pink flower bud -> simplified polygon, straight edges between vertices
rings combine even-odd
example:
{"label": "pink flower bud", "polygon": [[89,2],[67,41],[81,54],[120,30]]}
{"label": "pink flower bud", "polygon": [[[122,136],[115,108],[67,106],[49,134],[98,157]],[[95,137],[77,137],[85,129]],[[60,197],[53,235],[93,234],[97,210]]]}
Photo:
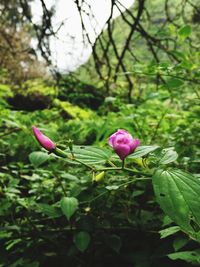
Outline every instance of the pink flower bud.
{"label": "pink flower bud", "polygon": [[124,160],[129,154],[133,153],[136,148],[140,145],[140,140],[138,139],[133,139],[133,138],[130,133],[129,134],[126,130],[120,129],[119,130],[110,136],[108,141],[109,145],[113,147],[114,151],[117,153],[121,160]]}
{"label": "pink flower bud", "polygon": [[56,146],[53,141],[46,136],[42,134],[40,130],[37,127],[33,126],[32,125],[32,129],[34,133],[34,135],[36,139],[42,147],[49,151],[51,151],[55,149],[56,147]]}

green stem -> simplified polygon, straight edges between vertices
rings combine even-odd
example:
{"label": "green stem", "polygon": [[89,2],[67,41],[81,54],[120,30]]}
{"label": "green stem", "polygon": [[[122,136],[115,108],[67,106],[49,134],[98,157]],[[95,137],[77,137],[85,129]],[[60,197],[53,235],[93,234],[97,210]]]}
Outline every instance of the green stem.
{"label": "green stem", "polygon": [[64,187],[62,183],[62,181],[59,176],[54,175],[56,176],[55,177],[61,188],[65,197],[67,196],[67,192],[66,192]]}
{"label": "green stem", "polygon": [[58,156],[64,158],[69,158],[68,154],[62,150],[57,147],[51,152]]}
{"label": "green stem", "polygon": [[70,150],[70,151],[72,158],[75,158],[74,153],[74,152]]}
{"label": "green stem", "polygon": [[149,173],[147,173],[136,171],[132,169],[124,167],[125,168],[119,167],[104,167],[106,168],[100,168],[95,170],[98,171],[102,171],[117,170],[123,170],[136,174],[143,175],[149,177],[152,175]]}
{"label": "green stem", "polygon": [[149,177],[153,175],[151,173],[147,173],[136,171],[132,169],[128,168],[124,168],[124,170],[131,172],[135,174],[138,174],[143,175]]}
{"label": "green stem", "polygon": [[122,162],[122,169],[126,168],[125,167],[125,159],[123,159]]}
{"label": "green stem", "polygon": [[104,167],[106,168],[100,168],[95,170],[98,171],[103,171],[116,170],[122,170],[122,168],[120,167]]}
{"label": "green stem", "polygon": [[95,168],[79,160],[75,158],[71,158],[71,160],[75,161],[81,164],[94,171],[95,171]]}
{"label": "green stem", "polygon": [[121,187],[129,184],[134,183],[138,181],[142,181],[151,180],[151,178],[138,178],[134,179],[130,181],[120,184],[118,187]]}
{"label": "green stem", "polygon": [[113,167],[117,167],[112,161],[108,160],[108,163]]}

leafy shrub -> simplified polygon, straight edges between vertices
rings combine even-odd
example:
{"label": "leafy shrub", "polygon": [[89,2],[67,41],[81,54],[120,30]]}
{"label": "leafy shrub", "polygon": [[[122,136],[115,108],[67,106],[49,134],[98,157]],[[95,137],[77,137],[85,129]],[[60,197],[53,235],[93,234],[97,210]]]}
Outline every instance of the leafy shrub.
{"label": "leafy shrub", "polygon": [[70,77],[66,77],[66,78],[61,79],[59,83],[59,87],[58,98],[61,100],[66,100],[81,107],[85,107],[90,108],[96,111],[103,102],[104,98],[104,93],[102,89],[98,88],[97,88],[93,85],[82,82],[74,79]]}
{"label": "leafy shrub", "polygon": [[25,82],[24,83],[22,88],[15,87],[12,89],[13,95],[12,97],[7,97],[8,102],[14,109],[19,110],[25,110],[30,111],[48,108],[52,103],[53,100],[56,95],[57,91],[55,87],[48,82],[48,83],[42,80],[36,80],[38,79],[34,80],[29,80]]}

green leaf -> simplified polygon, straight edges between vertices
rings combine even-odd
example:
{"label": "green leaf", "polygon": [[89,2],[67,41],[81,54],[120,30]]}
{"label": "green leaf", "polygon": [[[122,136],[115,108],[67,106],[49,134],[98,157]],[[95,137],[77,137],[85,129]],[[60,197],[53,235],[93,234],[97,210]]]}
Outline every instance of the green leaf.
{"label": "green leaf", "polygon": [[170,259],[175,260],[183,260],[187,262],[196,264],[200,263],[200,250],[195,250],[193,251],[185,251],[173,253],[167,255]]}
{"label": "green leaf", "polygon": [[61,207],[63,214],[67,217],[68,221],[75,212],[78,208],[78,200],[76,198],[72,197],[63,197],[60,203],[61,205]]}
{"label": "green leaf", "polygon": [[115,190],[116,190],[120,187],[117,185],[109,185],[111,186],[106,186],[105,188],[110,191]]}
{"label": "green leaf", "polygon": [[131,196],[134,198],[143,194],[144,194],[144,190],[135,190],[132,194]]}
{"label": "green leaf", "polygon": [[82,252],[84,252],[87,248],[89,244],[91,239],[89,233],[84,231],[82,231],[76,234],[75,235],[73,239],[73,241],[77,248]]}
{"label": "green leaf", "polygon": [[56,218],[61,216],[62,215],[61,210],[50,205],[44,203],[40,203],[36,205],[38,206],[38,207],[41,211],[43,213],[48,216],[52,218]]}
{"label": "green leaf", "polygon": [[156,145],[152,145],[154,146],[140,146],[136,149],[134,153],[128,156],[128,158],[141,158],[141,157],[146,155],[158,149],[160,147]]}
{"label": "green leaf", "polygon": [[178,31],[178,35],[183,39],[187,38],[191,33],[192,31],[192,29],[190,25],[186,25],[184,26]]}
{"label": "green leaf", "polygon": [[200,211],[199,207],[200,185],[200,181],[195,177],[190,174],[184,172],[180,170],[157,170],[152,179],[154,189],[157,200],[164,212],[186,232],[198,241],[200,241]]}
{"label": "green leaf", "polygon": [[49,159],[49,155],[47,153],[40,151],[36,151],[34,152],[33,152],[29,154],[29,158],[30,162],[35,166],[33,167],[38,167],[48,160]]}
{"label": "green leaf", "polygon": [[168,79],[166,82],[166,85],[167,87],[172,89],[175,88],[182,86],[184,83],[182,80],[175,78],[170,78],[172,79]]}
{"label": "green leaf", "polygon": [[181,60],[186,60],[186,55],[183,53],[179,51],[175,50],[171,51],[171,53],[175,55],[175,56]]}
{"label": "green leaf", "polygon": [[184,247],[188,242],[189,241],[188,238],[184,237],[178,237],[174,240],[173,245],[173,247],[175,251],[177,251]]}
{"label": "green leaf", "polygon": [[23,239],[17,238],[19,239],[10,240],[7,242],[6,243],[6,250],[9,250],[17,244],[23,241],[21,240]]}
{"label": "green leaf", "polygon": [[163,218],[163,221],[162,226],[164,227],[172,223],[173,222],[169,216],[165,215]]}
{"label": "green leaf", "polygon": [[159,231],[160,236],[161,234],[161,239],[164,238],[165,238],[176,233],[181,230],[179,226],[174,226],[167,228],[163,230]]}
{"label": "green leaf", "polygon": [[[103,164],[109,159],[111,155],[111,151],[110,150],[98,148],[90,146],[73,146],[73,151],[76,159],[81,160],[81,161],[88,164],[97,164],[101,163]],[[70,154],[70,151],[65,151]]]}
{"label": "green leaf", "polygon": [[1,229],[0,234],[0,240],[6,238],[8,238],[12,236],[12,232],[2,231]]}
{"label": "green leaf", "polygon": [[178,156],[177,152],[171,149],[166,149],[168,150],[164,150],[164,154],[165,153],[159,161],[159,163],[163,165],[168,164],[175,161],[178,157]]}
{"label": "green leaf", "polygon": [[114,235],[109,236],[107,240],[106,241],[106,242],[110,248],[117,252],[119,252],[122,244],[121,245],[121,240],[119,236],[112,234]]}

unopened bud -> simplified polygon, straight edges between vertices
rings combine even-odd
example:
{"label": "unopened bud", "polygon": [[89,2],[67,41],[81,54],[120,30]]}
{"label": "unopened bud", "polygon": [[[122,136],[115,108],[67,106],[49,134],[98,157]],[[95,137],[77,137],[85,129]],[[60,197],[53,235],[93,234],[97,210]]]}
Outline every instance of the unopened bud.
{"label": "unopened bud", "polygon": [[91,208],[89,207],[87,207],[84,209],[86,213],[89,213],[91,210]]}
{"label": "unopened bud", "polygon": [[105,173],[103,170],[102,172],[98,174],[93,177],[93,182],[99,182],[105,177]]}
{"label": "unopened bud", "polygon": [[50,152],[51,152],[56,148],[56,144],[48,137],[43,134],[37,127],[33,126],[32,129],[34,133],[34,135],[36,139],[43,148],[44,148]]}

